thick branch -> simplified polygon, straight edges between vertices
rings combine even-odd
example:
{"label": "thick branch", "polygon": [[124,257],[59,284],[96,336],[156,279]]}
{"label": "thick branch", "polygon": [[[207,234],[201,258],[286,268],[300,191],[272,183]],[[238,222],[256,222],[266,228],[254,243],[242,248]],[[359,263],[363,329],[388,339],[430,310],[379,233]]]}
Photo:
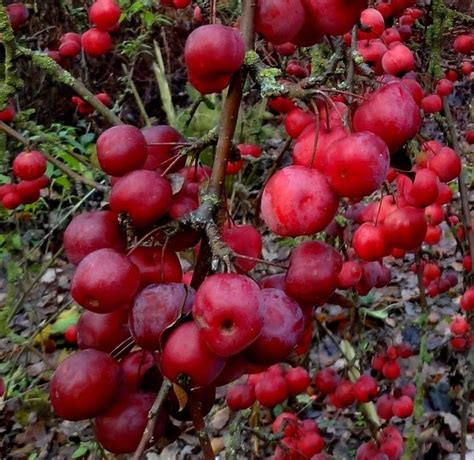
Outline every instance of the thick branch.
{"label": "thick branch", "polygon": [[5,7],[1,6],[0,9],[0,42],[2,43],[4,50],[3,77],[3,82],[0,83],[0,110],[3,110],[8,104],[10,99],[14,94],[21,82],[14,72],[13,59],[15,52],[14,35]]}
{"label": "thick branch", "polygon": [[[210,181],[207,192],[209,200],[208,205],[203,207],[201,211],[208,220],[214,219],[223,193],[227,162],[229,158],[241,103],[243,90],[247,75],[247,70],[243,68],[234,75],[229,86],[228,93],[221,116],[214,163]],[[255,0],[244,0],[241,27],[247,52],[254,49],[255,41],[255,32],[254,28],[255,16]],[[193,277],[192,286],[197,288],[209,271],[211,254],[207,238],[202,238],[201,247]]]}
{"label": "thick branch", "polygon": [[43,70],[55,80],[68,86],[74,90],[79,96],[87,102],[111,124],[114,125],[119,125],[123,123],[118,117],[95,97],[85,86],[82,82],[74,78],[71,73],[65,70],[54,61],[53,59],[42,53],[34,51],[24,47],[18,46],[17,49],[19,54],[31,58],[33,64],[37,67]]}

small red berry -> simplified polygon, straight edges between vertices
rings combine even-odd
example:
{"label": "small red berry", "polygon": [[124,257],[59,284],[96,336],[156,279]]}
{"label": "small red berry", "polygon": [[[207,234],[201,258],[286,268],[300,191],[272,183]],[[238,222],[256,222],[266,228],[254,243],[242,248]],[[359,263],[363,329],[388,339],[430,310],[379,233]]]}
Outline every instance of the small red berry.
{"label": "small red berry", "polygon": [[412,399],[408,396],[402,396],[393,402],[392,409],[394,415],[401,418],[406,418],[410,416],[413,412],[413,403]]}
{"label": "small red berry", "polygon": [[394,360],[391,360],[386,362],[383,367],[382,374],[383,372],[384,377],[390,380],[394,380],[400,376],[400,367],[398,362]]}

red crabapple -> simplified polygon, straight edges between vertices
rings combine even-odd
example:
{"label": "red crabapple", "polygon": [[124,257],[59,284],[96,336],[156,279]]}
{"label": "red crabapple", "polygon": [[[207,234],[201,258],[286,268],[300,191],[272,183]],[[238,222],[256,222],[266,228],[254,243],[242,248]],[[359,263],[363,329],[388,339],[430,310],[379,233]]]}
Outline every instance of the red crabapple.
{"label": "red crabapple", "polygon": [[211,350],[219,356],[227,357],[235,355],[254,342],[261,333],[263,325],[262,307],[259,298],[259,286],[249,278],[236,274],[215,274],[207,278],[198,289],[193,307],[193,316],[199,327],[201,335]]}
{"label": "red crabapple", "polygon": [[79,263],[71,283],[71,294],[75,301],[84,308],[97,313],[108,313],[128,304],[136,294],[139,286],[140,277],[138,268],[124,255],[112,249],[106,248],[92,252]]}
{"label": "red crabapple", "polygon": [[113,401],[119,391],[120,373],[118,364],[108,355],[100,351],[89,349],[72,354],[60,364],[56,370],[51,381],[50,390],[51,403],[56,414],[62,418],[73,421],[91,418],[103,412]]}

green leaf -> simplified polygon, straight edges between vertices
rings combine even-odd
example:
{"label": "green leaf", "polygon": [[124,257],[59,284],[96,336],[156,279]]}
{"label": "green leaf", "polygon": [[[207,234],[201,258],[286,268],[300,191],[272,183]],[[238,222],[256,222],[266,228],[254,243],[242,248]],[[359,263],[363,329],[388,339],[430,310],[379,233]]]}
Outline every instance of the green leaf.
{"label": "green leaf", "polygon": [[92,143],[95,139],[95,133],[88,133],[79,137],[79,141],[83,146],[87,146],[87,145]]}
{"label": "green leaf", "polygon": [[77,323],[79,319],[79,313],[74,307],[61,313],[55,322],[51,325],[51,332],[54,334],[63,334],[68,327]]}
{"label": "green leaf", "polygon": [[89,443],[81,443],[77,449],[72,453],[71,457],[72,459],[76,459],[86,456],[90,449],[90,446],[87,444]]}

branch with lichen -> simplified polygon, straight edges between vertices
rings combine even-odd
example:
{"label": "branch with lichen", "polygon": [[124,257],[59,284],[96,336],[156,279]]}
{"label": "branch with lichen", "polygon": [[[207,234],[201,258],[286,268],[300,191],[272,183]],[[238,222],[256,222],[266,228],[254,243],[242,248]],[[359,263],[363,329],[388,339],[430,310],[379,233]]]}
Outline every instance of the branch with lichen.
{"label": "branch with lichen", "polygon": [[4,50],[3,75],[2,74],[3,80],[0,84],[0,110],[2,110],[8,105],[10,100],[22,83],[14,71],[13,59],[15,55],[15,44],[13,31],[5,8],[4,6],[0,6],[0,42],[2,43]]}
{"label": "branch with lichen", "polygon": [[33,65],[45,72],[56,81],[69,87],[75,91],[81,98],[87,102],[112,125],[119,125],[123,123],[119,118],[89,91],[81,81],[76,79],[71,73],[64,69],[51,58],[43,53],[37,51],[33,51],[28,48],[16,46],[17,56],[22,56],[30,58]]}

